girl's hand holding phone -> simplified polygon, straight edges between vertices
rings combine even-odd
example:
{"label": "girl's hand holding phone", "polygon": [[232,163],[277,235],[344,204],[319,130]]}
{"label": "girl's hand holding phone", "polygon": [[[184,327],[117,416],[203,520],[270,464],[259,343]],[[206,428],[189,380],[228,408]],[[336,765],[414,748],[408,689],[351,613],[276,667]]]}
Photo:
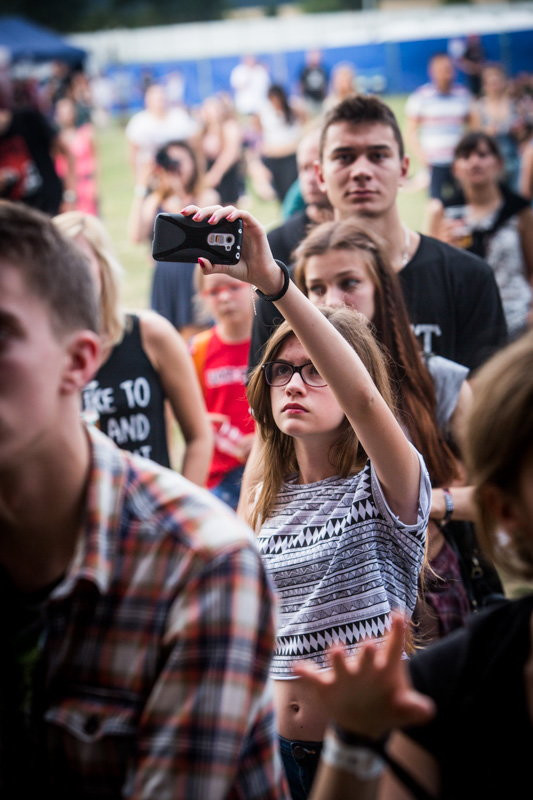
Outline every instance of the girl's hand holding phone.
{"label": "girl's hand holding phone", "polygon": [[244,230],[241,260],[236,264],[228,265],[214,264],[201,257],[198,262],[205,274],[218,273],[226,274],[257,287],[266,295],[274,295],[283,287],[284,275],[273,258],[263,226],[247,211],[238,209],[233,206],[210,206],[203,208],[193,205],[188,205],[180,211],[185,216],[190,216],[196,221],[206,221],[210,224],[215,225],[222,220],[234,221],[239,218],[243,219]]}

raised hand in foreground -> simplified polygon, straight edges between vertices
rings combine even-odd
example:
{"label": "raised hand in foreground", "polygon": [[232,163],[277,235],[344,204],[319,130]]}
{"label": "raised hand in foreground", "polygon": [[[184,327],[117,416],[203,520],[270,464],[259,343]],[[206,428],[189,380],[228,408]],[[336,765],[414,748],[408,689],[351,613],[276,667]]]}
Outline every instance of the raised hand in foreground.
{"label": "raised hand in foreground", "polygon": [[382,647],[373,642],[365,643],[356,657],[347,659],[342,645],[333,646],[330,651],[331,670],[321,670],[309,662],[300,662],[294,666],[294,672],[302,681],[315,689],[331,721],[349,731],[371,739],[379,739],[394,728],[427,722],[434,716],[435,708],[432,700],[416,691],[412,686],[407,667],[407,661],[403,658],[404,644],[407,623],[400,614],[393,614],[390,634]]}

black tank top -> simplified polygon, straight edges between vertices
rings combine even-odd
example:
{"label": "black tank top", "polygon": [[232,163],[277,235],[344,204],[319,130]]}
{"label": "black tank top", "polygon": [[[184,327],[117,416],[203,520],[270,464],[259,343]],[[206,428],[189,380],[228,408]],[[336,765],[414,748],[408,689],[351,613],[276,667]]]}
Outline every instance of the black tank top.
{"label": "black tank top", "polygon": [[164,412],[164,392],[158,375],[142,347],[139,318],[134,315],[127,315],[123,339],[113,349],[109,357],[82,391],[82,407],[85,412],[98,411],[98,427],[121,448],[153,460],[166,467],[170,466],[167,442]]}

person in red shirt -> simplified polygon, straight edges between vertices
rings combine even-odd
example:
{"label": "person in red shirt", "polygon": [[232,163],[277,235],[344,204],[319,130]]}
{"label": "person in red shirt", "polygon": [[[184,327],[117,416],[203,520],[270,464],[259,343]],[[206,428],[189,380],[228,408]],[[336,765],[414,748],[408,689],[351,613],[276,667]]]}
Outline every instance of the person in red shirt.
{"label": "person in red shirt", "polygon": [[215,446],[206,487],[235,510],[239,499],[243,468],[251,448],[254,432],[254,422],[250,414],[246,393],[246,381],[252,322],[252,304],[248,285],[227,275],[203,275],[199,269],[196,274],[196,285],[203,303],[215,322],[213,327],[194,336],[191,341],[191,351],[203,392],[206,405],[215,433]]}

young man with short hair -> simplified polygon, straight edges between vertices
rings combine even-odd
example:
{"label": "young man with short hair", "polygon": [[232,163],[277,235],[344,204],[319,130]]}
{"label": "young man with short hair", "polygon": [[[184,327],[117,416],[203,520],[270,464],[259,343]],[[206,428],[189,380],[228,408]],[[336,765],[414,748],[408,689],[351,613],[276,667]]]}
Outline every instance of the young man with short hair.
{"label": "young man with short hair", "polygon": [[[424,352],[441,355],[474,370],[507,340],[507,332],[499,292],[491,269],[481,258],[409,229],[401,220],[397,203],[397,191],[408,174],[409,160],[405,153],[402,135],[395,116],[391,109],[376,96],[354,95],[341,102],[327,114],[322,125],[318,171],[319,181],[333,207],[335,219],[356,218],[365,230],[380,237],[392,266],[398,273],[413,328]],[[263,346],[274,328],[283,320],[279,311],[262,309],[273,304],[256,299],[257,312],[252,335],[251,366],[257,363]],[[240,497],[245,499],[257,478],[258,453],[255,445],[246,465]]]}
{"label": "young man with short hair", "polygon": [[98,430],[86,428],[81,419],[80,391],[97,368],[100,354],[97,301],[86,261],[71,243],[65,241],[47,218],[22,206],[0,201],[0,583],[3,649],[0,664],[0,793],[2,797],[49,795],[57,798],[154,800],[203,798],[287,798],[276,748],[267,676],[274,639],[271,590],[249,531],[225,507],[182,477],[119,449]]}
{"label": "young man with short hair", "polygon": [[397,204],[397,192],[408,172],[409,164],[398,123],[391,109],[377,97],[358,95],[347,99],[334,108],[325,118],[322,129],[319,171],[320,180],[333,206],[336,219],[355,218],[370,232],[381,237],[393,268],[398,272],[413,327],[425,352],[432,352],[458,362],[472,369],[477,367],[506,341],[506,328],[499,294],[492,270],[484,261],[466,252],[409,229],[401,220]]}

